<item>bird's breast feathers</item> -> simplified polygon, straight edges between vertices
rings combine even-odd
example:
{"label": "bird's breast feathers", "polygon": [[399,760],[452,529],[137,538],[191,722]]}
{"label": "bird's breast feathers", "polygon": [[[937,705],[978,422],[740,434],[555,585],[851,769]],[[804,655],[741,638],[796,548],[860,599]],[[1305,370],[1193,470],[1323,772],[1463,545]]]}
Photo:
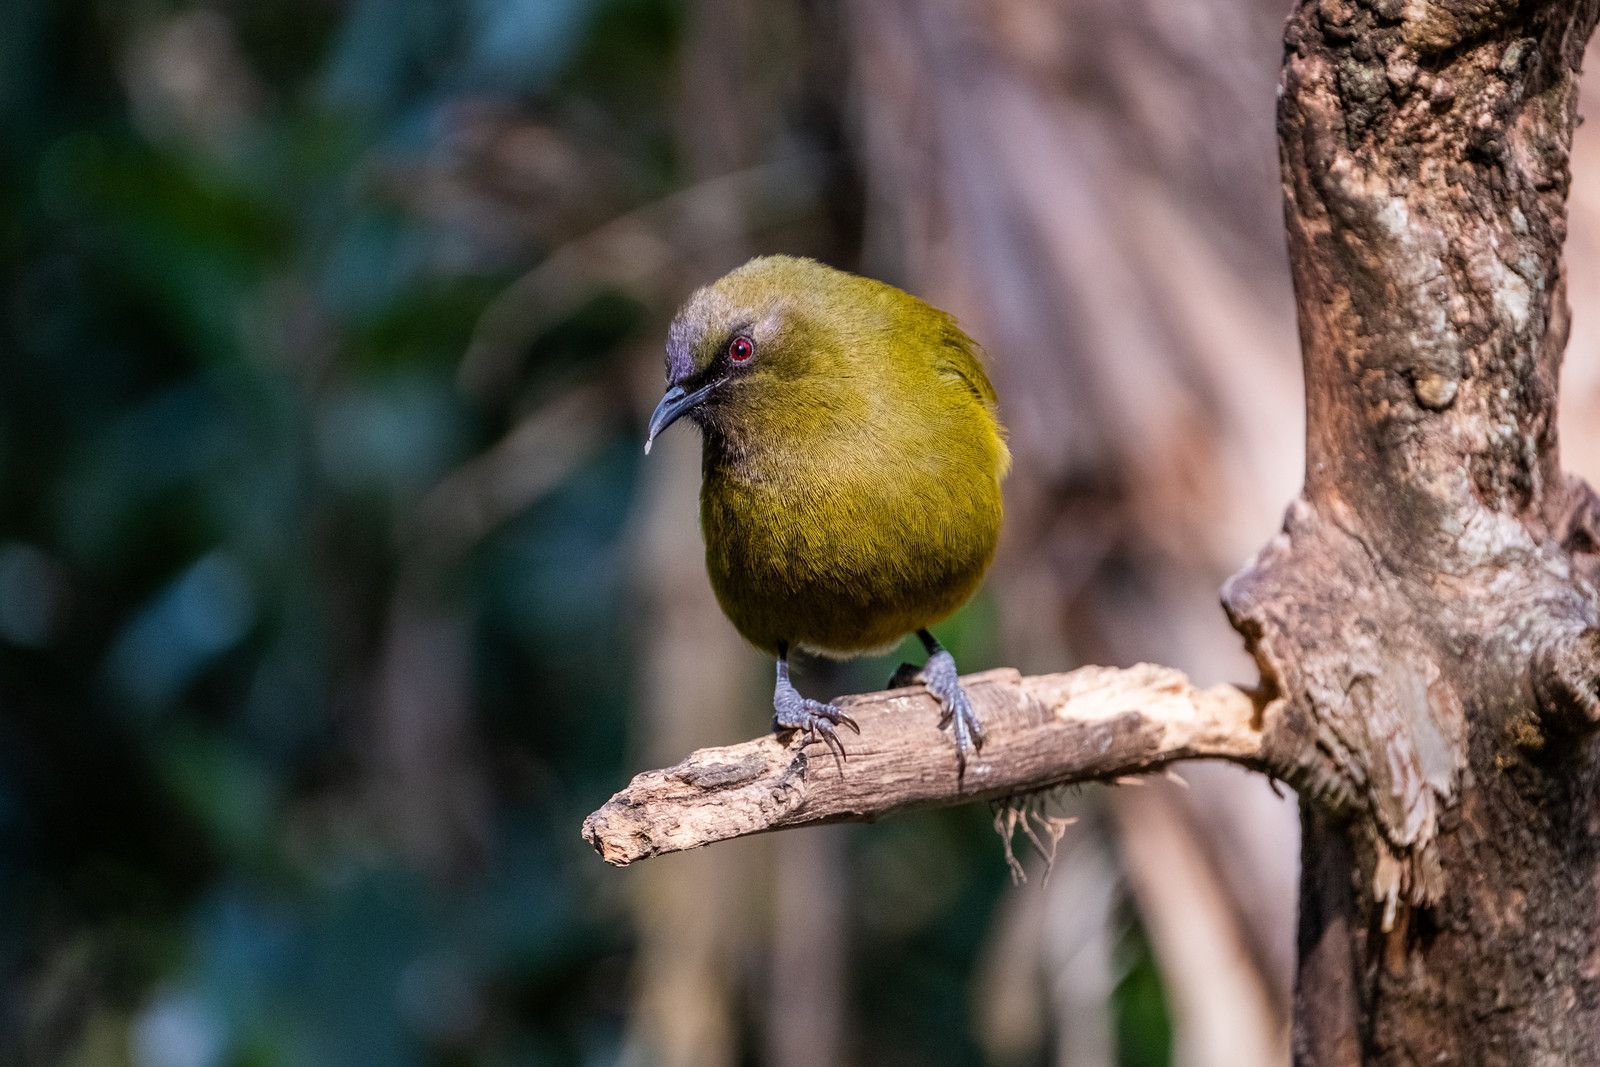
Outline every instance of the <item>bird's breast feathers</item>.
{"label": "bird's breast feathers", "polygon": [[849,654],[880,648],[945,617],[973,594],[993,556],[1001,519],[1000,476],[1005,456],[996,425],[987,417],[952,440],[948,428],[904,437],[899,447],[886,446],[881,433],[866,431],[824,449],[791,449],[738,459],[708,458],[702,494],[702,522],[709,575],[722,607],[741,634],[758,646],[772,651],[780,641],[820,651]]}

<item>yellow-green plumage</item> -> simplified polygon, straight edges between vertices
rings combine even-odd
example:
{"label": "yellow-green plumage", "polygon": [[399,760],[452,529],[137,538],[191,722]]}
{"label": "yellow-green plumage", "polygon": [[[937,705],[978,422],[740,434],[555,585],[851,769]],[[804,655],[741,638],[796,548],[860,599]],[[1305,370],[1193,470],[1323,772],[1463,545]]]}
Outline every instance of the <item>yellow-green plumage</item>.
{"label": "yellow-green plumage", "polygon": [[[880,649],[949,615],[975,592],[994,554],[1002,518],[1001,480],[1010,462],[991,387],[973,343],[950,316],[889,285],[835,270],[810,260],[776,256],[756,259],[693,295],[672,325],[668,375],[676,382],[726,376],[693,414],[705,431],[701,511],[708,572],[721,606],[740,634],[773,654],[785,644],[842,656]],[[725,348],[741,332],[752,340],[754,354],[745,367],[726,363]]]}

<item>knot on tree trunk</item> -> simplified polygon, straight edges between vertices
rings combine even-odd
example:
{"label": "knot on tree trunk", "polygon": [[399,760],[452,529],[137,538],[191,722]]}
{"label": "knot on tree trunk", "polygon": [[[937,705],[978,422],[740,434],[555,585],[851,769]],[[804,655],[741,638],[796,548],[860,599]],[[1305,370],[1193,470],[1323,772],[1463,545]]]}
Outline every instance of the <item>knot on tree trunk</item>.
{"label": "knot on tree trunk", "polygon": [[[1558,528],[1538,541],[1528,528],[1479,509],[1458,523],[1461,533],[1447,550],[1438,546],[1420,571],[1416,544],[1392,549],[1338,496],[1328,496],[1320,508],[1302,498],[1290,506],[1283,528],[1223,590],[1224,605],[1255,656],[1271,696],[1264,710],[1262,762],[1330,816],[1351,826],[1373,851],[1373,897],[1383,905],[1382,928],[1392,927],[1398,904],[1433,904],[1443,888],[1434,844],[1470,771],[1473,729],[1489,744],[1530,752],[1600,722],[1600,643],[1594,586],[1568,550],[1575,536]],[[1531,694],[1542,713],[1537,718],[1508,712],[1526,705]],[[1568,509],[1572,522],[1587,522],[1589,507]],[[1588,494],[1584,483],[1572,481],[1571,492]],[[1468,704],[1480,710],[1469,726]]]}
{"label": "knot on tree trunk", "polygon": [[1372,889],[1386,905],[1388,923],[1398,899],[1419,905],[1436,899],[1440,888],[1431,846],[1466,765],[1466,725],[1462,701],[1447,679],[1454,673],[1399,575],[1350,522],[1331,521],[1303,499],[1291,506],[1283,529],[1224,590],[1224,604],[1280,698],[1268,705],[1262,757],[1273,772],[1293,784],[1306,800],[1370,830],[1380,861]]}

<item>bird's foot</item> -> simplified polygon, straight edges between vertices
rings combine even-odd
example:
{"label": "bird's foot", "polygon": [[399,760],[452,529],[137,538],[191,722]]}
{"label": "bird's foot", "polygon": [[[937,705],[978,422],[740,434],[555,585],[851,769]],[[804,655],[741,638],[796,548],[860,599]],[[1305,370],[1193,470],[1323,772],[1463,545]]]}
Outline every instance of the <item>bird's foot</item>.
{"label": "bird's foot", "polygon": [[836,726],[846,726],[859,735],[860,731],[856,722],[835,705],[803,697],[792,685],[785,681],[779,683],[774,694],[774,728],[776,732],[800,730],[808,744],[820,739],[831,751],[842,773],[845,751],[836,731]]}
{"label": "bird's foot", "polygon": [[931,654],[917,677],[938,701],[943,711],[939,724],[940,729],[951,728],[957,749],[958,774],[964,774],[969,754],[981,750],[984,740],[982,727],[968,695],[959,682],[959,676],[953,655],[941,648]]}

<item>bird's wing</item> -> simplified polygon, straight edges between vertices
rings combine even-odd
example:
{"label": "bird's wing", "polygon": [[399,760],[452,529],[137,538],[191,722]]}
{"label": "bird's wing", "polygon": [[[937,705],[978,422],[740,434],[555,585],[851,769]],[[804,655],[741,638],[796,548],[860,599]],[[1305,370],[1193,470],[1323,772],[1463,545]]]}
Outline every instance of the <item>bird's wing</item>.
{"label": "bird's wing", "polygon": [[952,316],[943,315],[941,344],[936,347],[936,366],[940,373],[960,380],[987,408],[994,409],[997,403],[997,396],[984,368],[979,346],[962,330]]}

